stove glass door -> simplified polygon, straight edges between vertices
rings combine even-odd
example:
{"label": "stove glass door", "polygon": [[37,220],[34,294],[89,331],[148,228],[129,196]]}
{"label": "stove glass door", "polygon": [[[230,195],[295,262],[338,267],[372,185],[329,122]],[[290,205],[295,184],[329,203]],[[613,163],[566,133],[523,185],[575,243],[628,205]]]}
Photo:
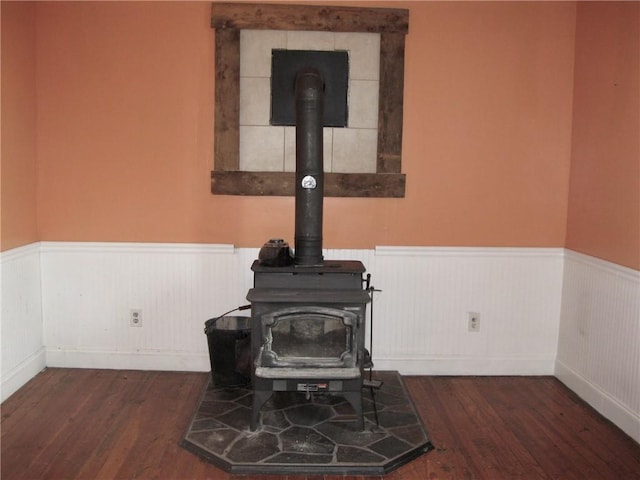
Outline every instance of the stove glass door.
{"label": "stove glass door", "polygon": [[348,311],[337,309],[311,306],[303,308],[291,308],[280,310],[265,316],[264,320],[266,348],[270,353],[267,357],[271,359],[275,366],[288,366],[292,365],[303,366],[351,366],[353,355],[353,332],[357,319],[357,315]]}

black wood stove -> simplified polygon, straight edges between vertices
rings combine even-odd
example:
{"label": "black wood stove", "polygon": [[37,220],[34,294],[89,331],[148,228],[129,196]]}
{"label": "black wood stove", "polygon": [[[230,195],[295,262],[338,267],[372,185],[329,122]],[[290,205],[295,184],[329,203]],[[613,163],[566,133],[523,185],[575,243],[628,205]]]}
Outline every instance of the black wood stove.
{"label": "black wood stove", "polygon": [[362,286],[363,264],[356,261],[335,262],[327,261],[320,267],[264,267],[257,260],[253,265],[255,288],[251,289],[247,297],[252,304],[252,354],[254,363],[253,376],[254,401],[250,429],[255,430],[261,407],[275,391],[298,391],[310,395],[316,392],[338,393],[344,396],[353,407],[358,419],[358,429],[363,428],[361,391],[365,358],[364,348],[365,312],[369,296]]}
{"label": "black wood stove", "polygon": [[324,261],[322,254],[323,166],[323,81],[319,70],[304,67],[297,74],[295,83],[296,137],[295,255],[291,254],[287,243],[279,239],[269,240],[261,250],[259,258],[253,263],[254,285],[247,297],[252,307],[252,378],[254,393],[251,429],[257,428],[261,408],[274,392],[287,391],[302,392],[309,397],[317,392],[339,394],[345,397],[354,409],[359,430],[364,428],[362,404],[363,371],[368,360],[364,349],[366,310],[370,297],[364,285],[365,266],[360,261]]}

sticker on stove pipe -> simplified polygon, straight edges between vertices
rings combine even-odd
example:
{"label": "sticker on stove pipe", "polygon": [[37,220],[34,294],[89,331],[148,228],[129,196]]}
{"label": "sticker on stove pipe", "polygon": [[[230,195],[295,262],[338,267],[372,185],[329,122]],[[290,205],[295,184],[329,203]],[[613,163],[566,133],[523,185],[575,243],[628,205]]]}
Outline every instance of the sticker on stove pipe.
{"label": "sticker on stove pipe", "polygon": [[307,189],[314,189],[317,187],[317,183],[316,179],[312,176],[308,175],[302,178],[301,184],[302,188]]}

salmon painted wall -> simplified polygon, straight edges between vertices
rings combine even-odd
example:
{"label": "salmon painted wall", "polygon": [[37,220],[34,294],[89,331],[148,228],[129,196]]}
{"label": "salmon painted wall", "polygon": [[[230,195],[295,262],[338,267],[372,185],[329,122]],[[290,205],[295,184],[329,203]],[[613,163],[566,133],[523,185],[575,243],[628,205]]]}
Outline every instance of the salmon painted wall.
{"label": "salmon painted wall", "polygon": [[596,3],[586,2],[578,4],[576,39],[576,62],[573,142],[567,232],[567,247],[571,249],[640,270],[640,53],[640,4],[636,2],[615,2]]}
{"label": "salmon painted wall", "polygon": [[0,249],[6,250],[38,241],[36,194],[36,92],[35,58],[36,52],[35,5],[29,2],[1,2],[1,68],[2,74],[1,97],[1,187],[0,206],[1,210]]}
{"label": "salmon painted wall", "polygon": [[[38,201],[40,240],[232,243],[240,247],[256,247],[275,235],[293,241],[293,198],[214,196],[210,192],[213,144],[213,32],[209,27],[210,3],[168,2],[54,2],[37,4]],[[377,245],[532,246],[563,247],[565,240],[570,158],[575,16],[575,3],[468,2],[372,2],[373,6],[401,7],[410,9],[410,29],[406,45],[403,170],[407,175],[407,194],[405,199],[325,199],[324,246],[330,248],[371,248]]]}

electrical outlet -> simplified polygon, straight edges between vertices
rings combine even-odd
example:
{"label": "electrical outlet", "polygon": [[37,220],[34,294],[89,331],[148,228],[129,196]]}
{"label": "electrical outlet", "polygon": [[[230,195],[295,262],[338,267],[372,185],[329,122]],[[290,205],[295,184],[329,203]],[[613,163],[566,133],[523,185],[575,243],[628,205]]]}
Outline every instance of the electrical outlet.
{"label": "electrical outlet", "polygon": [[476,312],[468,312],[468,331],[471,332],[479,332],[480,328],[480,314]]}
{"label": "electrical outlet", "polygon": [[140,309],[131,309],[130,312],[130,326],[133,327],[141,327],[142,325],[142,310]]}

